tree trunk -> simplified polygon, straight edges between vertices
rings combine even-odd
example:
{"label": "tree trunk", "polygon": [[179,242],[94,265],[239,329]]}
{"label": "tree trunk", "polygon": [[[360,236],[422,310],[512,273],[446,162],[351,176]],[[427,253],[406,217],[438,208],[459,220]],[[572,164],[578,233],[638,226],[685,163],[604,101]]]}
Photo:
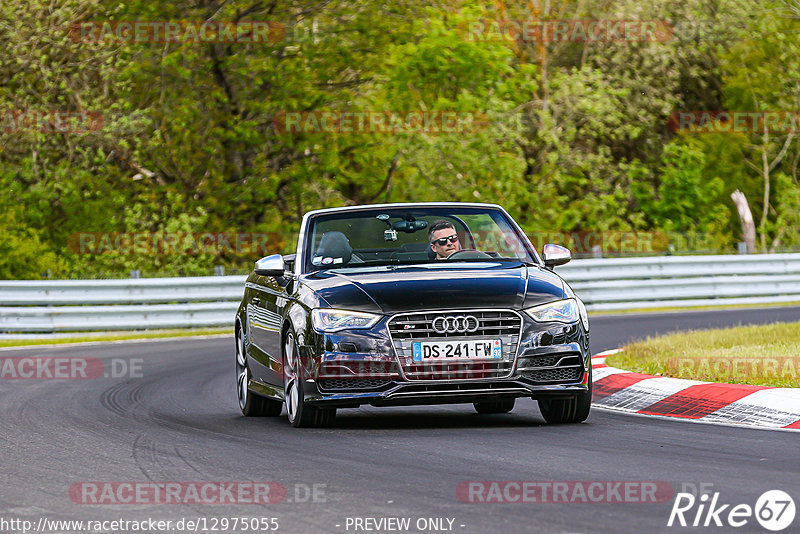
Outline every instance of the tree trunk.
{"label": "tree trunk", "polygon": [[736,190],[730,195],[736,207],[741,221],[743,236],[746,246],[747,253],[752,254],[756,253],[756,231],[752,214],[745,196],[742,192]]}

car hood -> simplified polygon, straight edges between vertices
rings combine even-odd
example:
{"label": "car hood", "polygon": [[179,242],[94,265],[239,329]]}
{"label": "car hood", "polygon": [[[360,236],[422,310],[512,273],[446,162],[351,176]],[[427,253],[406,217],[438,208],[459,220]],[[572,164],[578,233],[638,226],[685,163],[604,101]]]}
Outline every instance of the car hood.
{"label": "car hood", "polygon": [[478,264],[461,263],[441,267],[431,264],[400,267],[365,267],[320,271],[303,277],[303,282],[331,307],[388,314],[429,309],[500,308],[518,309],[563,298],[563,282],[556,274],[542,269],[518,264],[484,263]]}

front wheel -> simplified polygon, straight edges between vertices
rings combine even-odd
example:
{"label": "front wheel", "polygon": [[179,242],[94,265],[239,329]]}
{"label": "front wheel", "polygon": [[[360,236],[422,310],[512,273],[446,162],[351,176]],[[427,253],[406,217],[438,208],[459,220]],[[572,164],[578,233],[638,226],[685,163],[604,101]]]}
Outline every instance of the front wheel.
{"label": "front wheel", "polygon": [[329,425],[334,419],[336,414],[336,409],[323,409],[309,404],[304,401],[303,380],[303,369],[295,342],[294,335],[291,331],[287,333],[284,345],[284,361],[283,368],[285,400],[288,420],[295,427],[321,427]]}
{"label": "front wheel", "polygon": [[592,390],[592,386],[591,367],[588,372],[588,391],[567,399],[547,399],[543,398],[538,400],[539,409],[546,422],[552,424],[580,423],[588,417],[591,408]]}
{"label": "front wheel", "polygon": [[282,408],[282,403],[256,395],[249,391],[249,383],[251,376],[247,360],[243,333],[240,327],[236,334],[236,361],[237,393],[240,409],[244,416],[249,417],[272,416],[272,417],[280,415]]}

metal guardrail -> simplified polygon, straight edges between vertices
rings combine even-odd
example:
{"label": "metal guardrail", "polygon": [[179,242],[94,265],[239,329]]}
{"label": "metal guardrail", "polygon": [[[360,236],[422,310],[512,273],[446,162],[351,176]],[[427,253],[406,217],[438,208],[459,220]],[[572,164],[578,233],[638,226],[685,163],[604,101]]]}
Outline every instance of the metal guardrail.
{"label": "metal guardrail", "polygon": [[604,311],[638,308],[684,307],[792,302],[800,302],[800,254],[760,255],[680,256],[576,260],[557,269],[586,304],[589,310]]}
{"label": "metal guardrail", "polygon": [[240,300],[243,296],[245,276],[210,276],[204,277],[130,279],[96,280],[50,280],[0,281],[0,306],[22,306],[43,305],[50,306],[112,304],[151,304],[188,301],[225,301]]}
{"label": "metal guardrail", "polygon": [[107,280],[23,281],[0,281],[0,332],[52,332],[102,330],[123,330],[227,326],[232,325],[233,316],[244,291],[245,276],[211,276],[202,277]]}
{"label": "metal guardrail", "polygon": [[[215,276],[207,277],[107,280],[27,281],[0,281],[0,332],[55,332],[101,330],[126,330],[149,328],[230,326],[244,289],[245,276]],[[681,256],[575,260],[557,269],[593,312],[637,308],[710,306],[725,304],[743,304],[800,302],[800,254],[773,255]]]}

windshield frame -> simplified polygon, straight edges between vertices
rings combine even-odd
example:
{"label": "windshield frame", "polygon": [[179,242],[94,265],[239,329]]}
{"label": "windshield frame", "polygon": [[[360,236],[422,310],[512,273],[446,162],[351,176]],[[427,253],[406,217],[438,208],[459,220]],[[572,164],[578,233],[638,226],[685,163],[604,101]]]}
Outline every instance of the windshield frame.
{"label": "windshield frame", "polygon": [[[310,233],[315,218],[320,218],[333,214],[352,212],[376,212],[376,216],[380,211],[403,209],[449,209],[456,212],[454,216],[463,215],[462,211],[489,212],[495,212],[504,219],[509,228],[515,235],[533,262],[541,266],[543,263],[535,248],[517,223],[501,206],[494,204],[445,202],[446,203],[402,203],[339,207],[310,211],[304,215],[298,237],[297,251],[301,261],[295,261],[294,272],[296,276],[327,270],[326,266],[316,266],[311,264],[311,251],[307,246],[311,241]],[[491,261],[526,263],[530,261],[520,258],[491,258]],[[423,265],[431,262],[399,262],[390,264],[399,266],[418,265]],[[479,262],[486,260],[477,259],[469,260],[458,260]],[[363,265],[367,267],[376,265],[372,262]],[[444,266],[448,264],[438,261]]]}

